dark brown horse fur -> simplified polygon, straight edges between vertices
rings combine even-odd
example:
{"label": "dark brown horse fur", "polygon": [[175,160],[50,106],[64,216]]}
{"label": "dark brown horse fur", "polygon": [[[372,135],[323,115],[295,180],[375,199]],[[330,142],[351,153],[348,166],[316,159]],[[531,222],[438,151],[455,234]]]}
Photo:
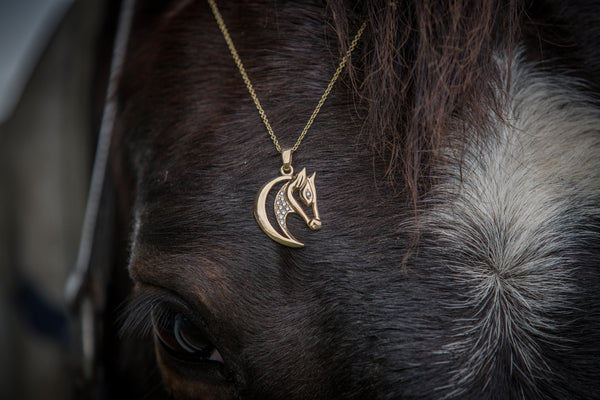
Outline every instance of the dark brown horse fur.
{"label": "dark brown horse fur", "polygon": [[[293,159],[293,166],[315,172],[322,229],[313,233],[299,220],[289,219],[290,229],[306,246],[299,250],[276,244],[261,231],[253,218],[253,200],[261,185],[278,175],[282,160],[270,140],[211,13],[205,1],[139,1],[120,84],[117,128],[113,138],[112,160],[129,237],[129,272],[135,286],[125,331],[157,340],[136,342],[138,355],[155,353],[166,393],[181,399],[600,399],[600,109],[597,102],[600,85],[600,2],[585,1],[364,1],[221,1],[220,9],[258,96],[282,145],[291,147],[307,121],[355,32],[364,20],[368,25],[346,72],[342,75]],[[201,336],[207,345],[203,352],[167,346],[177,319],[186,318],[184,334]]]}

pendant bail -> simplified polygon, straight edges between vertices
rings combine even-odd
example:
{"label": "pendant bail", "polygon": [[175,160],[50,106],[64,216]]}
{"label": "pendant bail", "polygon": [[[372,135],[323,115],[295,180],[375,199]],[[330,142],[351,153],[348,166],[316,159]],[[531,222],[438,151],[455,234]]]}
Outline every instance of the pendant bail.
{"label": "pendant bail", "polygon": [[292,149],[282,149],[282,160],[283,164],[281,168],[281,170],[282,174],[287,175],[293,173],[293,169],[291,165],[292,159]]}

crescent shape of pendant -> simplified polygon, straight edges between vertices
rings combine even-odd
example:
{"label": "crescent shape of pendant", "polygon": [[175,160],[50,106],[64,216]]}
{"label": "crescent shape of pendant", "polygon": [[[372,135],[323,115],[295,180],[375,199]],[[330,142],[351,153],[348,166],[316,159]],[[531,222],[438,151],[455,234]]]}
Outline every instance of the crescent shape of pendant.
{"label": "crescent shape of pendant", "polygon": [[276,184],[287,181],[292,180],[291,176],[285,175],[287,176],[280,176],[268,182],[260,189],[255,198],[254,207],[254,215],[257,222],[260,227],[270,238],[279,243],[287,246],[297,248],[304,247],[304,244],[291,237],[282,236],[271,224],[267,216],[266,207],[267,196],[271,190]]}

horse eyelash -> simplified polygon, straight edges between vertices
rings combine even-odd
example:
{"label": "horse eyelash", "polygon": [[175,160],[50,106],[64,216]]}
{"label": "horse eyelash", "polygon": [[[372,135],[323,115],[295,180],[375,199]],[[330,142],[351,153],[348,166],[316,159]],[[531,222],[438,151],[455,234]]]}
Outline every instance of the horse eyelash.
{"label": "horse eyelash", "polygon": [[132,337],[141,339],[150,337],[153,331],[152,314],[154,313],[156,318],[161,319],[166,318],[166,312],[165,307],[160,307],[160,304],[164,302],[163,296],[153,293],[137,294],[129,300],[125,306],[119,321],[120,328],[119,333],[121,337]]}
{"label": "horse eyelash", "polygon": [[119,333],[121,337],[130,337],[140,339],[149,338],[152,334],[154,329],[153,325],[153,321],[159,321],[159,323],[171,319],[174,311],[187,314],[185,305],[160,293],[152,292],[146,292],[142,294],[135,294],[127,303],[119,320],[121,326]]}

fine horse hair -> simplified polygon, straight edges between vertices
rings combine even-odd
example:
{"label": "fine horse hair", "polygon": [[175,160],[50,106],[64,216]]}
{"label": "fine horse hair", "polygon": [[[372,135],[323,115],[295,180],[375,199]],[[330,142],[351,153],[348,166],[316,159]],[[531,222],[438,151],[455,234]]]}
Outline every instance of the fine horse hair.
{"label": "fine horse hair", "polygon": [[220,1],[220,10],[257,94],[281,143],[293,145],[359,27],[366,21],[366,29],[347,66],[294,157],[294,164],[316,172],[322,230],[310,231],[300,219],[288,218],[290,228],[306,247],[292,250],[269,239],[258,227],[252,213],[253,200],[261,185],[278,174],[281,163],[209,8],[205,1],[137,1],[116,96],[116,123],[109,155],[122,235],[120,274],[127,270],[133,283],[126,309],[113,374],[149,398],[167,395],[182,399],[600,399],[600,5],[600,1],[520,0],[394,1]]}

